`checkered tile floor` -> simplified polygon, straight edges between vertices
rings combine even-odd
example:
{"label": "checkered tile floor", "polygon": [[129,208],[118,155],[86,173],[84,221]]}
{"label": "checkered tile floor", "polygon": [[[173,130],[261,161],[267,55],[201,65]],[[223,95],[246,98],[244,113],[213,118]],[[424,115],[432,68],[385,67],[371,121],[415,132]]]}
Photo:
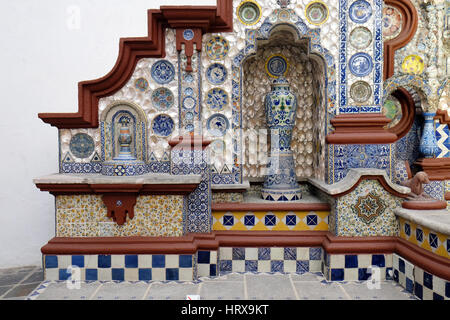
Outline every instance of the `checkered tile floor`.
{"label": "checkered tile floor", "polygon": [[[187,295],[199,295],[202,300],[274,300],[278,299],[287,300],[415,300],[416,298],[407,293],[403,288],[393,281],[381,281],[379,285],[370,287],[365,281],[347,282],[326,282],[321,273],[288,274],[274,273],[231,273],[215,278],[202,278],[196,282],[165,281],[109,282],[83,282],[78,285],[61,281],[42,281],[42,271],[39,267],[4,271],[0,269],[0,284],[5,284],[0,292],[0,299],[57,300],[185,300]],[[33,282],[36,278],[40,282]]]}

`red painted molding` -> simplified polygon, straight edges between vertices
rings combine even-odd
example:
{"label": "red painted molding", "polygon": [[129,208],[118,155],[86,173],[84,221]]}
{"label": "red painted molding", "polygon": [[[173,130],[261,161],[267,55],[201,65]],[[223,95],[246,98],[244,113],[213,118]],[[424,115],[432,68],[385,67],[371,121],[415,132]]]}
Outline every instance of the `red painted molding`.
{"label": "red painted molding", "polygon": [[[111,71],[103,77],[95,80],[79,82],[78,87],[78,113],[39,113],[38,116],[45,122],[60,129],[65,128],[98,128],[98,107],[99,99],[113,94],[122,88],[130,79],[139,59],[152,57],[160,58],[165,56],[165,29],[169,27],[174,28],[183,28],[187,27],[196,29],[200,28],[202,33],[211,32],[228,32],[232,31],[233,14],[232,9],[232,0],[217,0],[217,6],[163,6],[158,10],[148,10],[148,36],[137,38],[120,38],[119,55],[115,65]],[[201,48],[201,45],[196,48]]]}
{"label": "red painted molding", "polygon": [[85,238],[64,238],[56,237],[50,240],[41,250],[42,254],[51,255],[94,254],[193,254],[200,250],[216,250],[220,247],[323,247],[327,254],[397,254],[430,273],[446,280],[450,280],[450,260],[435,254],[397,237],[340,237],[334,236],[329,232],[321,231],[216,231],[208,234],[188,234],[182,237],[107,237]]}
{"label": "red painted molding", "polygon": [[359,114],[339,114],[330,121],[336,130],[325,137],[328,144],[385,144],[395,142],[398,138],[396,134],[385,129],[384,128],[391,120],[381,114],[365,113]]}
{"label": "red painted molding", "polygon": [[118,225],[122,225],[126,222],[127,218],[132,219],[134,218],[134,207],[136,203],[137,193],[112,193],[110,194],[104,194],[102,199],[107,208],[107,217],[112,218]]}
{"label": "red painted molding", "polygon": [[446,209],[447,205],[447,201],[437,200],[435,201],[405,201],[402,203],[402,207],[406,209],[417,210],[433,210]]}
{"label": "red painted molding", "polygon": [[438,109],[434,118],[435,120],[439,120],[439,123],[442,124],[450,124],[450,117],[447,112],[446,110]]}
{"label": "red painted molding", "polygon": [[35,184],[42,191],[47,191],[54,195],[81,194],[94,194],[117,193],[127,193],[131,192],[138,193],[141,195],[185,195],[189,194],[195,190],[198,184],[122,184],[113,184],[115,185],[108,184],[104,185],[100,184]]}
{"label": "red painted molding", "polygon": [[211,142],[211,140],[205,139],[201,136],[189,135],[185,135],[187,136],[180,136],[173,139],[169,140],[168,144],[169,144],[171,148],[177,147],[178,148],[189,148],[196,149],[201,147],[203,151]]}
{"label": "red painted molding", "polygon": [[450,180],[450,158],[423,158],[418,160],[413,164],[415,164],[421,167],[423,171],[424,171],[428,174],[429,180],[435,181]]}
{"label": "red painted molding", "polygon": [[391,95],[398,99],[401,105],[402,111],[402,117],[398,124],[391,128],[387,129],[388,131],[397,135],[397,139],[399,139],[406,135],[410,130],[414,122],[415,114],[416,116],[415,104],[414,100],[411,95],[406,89],[402,88],[398,88],[398,89],[394,91]]}
{"label": "red painted molding", "polygon": [[414,36],[417,30],[418,22],[418,15],[416,10],[414,6],[410,0],[386,0],[383,2],[387,5],[392,6],[396,8],[401,12],[403,25],[402,26],[402,30],[399,35],[395,38],[384,42],[384,80],[385,80],[394,75],[395,51],[407,45],[411,40]]}
{"label": "red painted molding", "polygon": [[216,212],[225,211],[329,211],[331,206],[327,203],[275,203],[271,204],[265,203],[212,203],[212,207],[211,210]]}

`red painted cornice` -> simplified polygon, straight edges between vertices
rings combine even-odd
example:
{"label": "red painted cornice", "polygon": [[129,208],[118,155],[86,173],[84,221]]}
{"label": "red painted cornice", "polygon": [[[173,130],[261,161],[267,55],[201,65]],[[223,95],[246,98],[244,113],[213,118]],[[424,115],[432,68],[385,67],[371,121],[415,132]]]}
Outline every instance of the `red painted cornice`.
{"label": "red painted cornice", "polygon": [[148,11],[148,36],[137,38],[120,38],[119,55],[115,65],[111,71],[103,77],[95,80],[79,82],[78,87],[78,113],[39,113],[38,116],[45,122],[60,129],[65,128],[98,128],[98,107],[99,99],[113,94],[122,88],[130,79],[139,59],[152,57],[160,58],[165,56],[165,29],[169,27],[176,28],[186,27],[201,28],[203,32],[232,32],[232,0],[217,0],[217,6],[163,6],[158,10],[152,9]]}

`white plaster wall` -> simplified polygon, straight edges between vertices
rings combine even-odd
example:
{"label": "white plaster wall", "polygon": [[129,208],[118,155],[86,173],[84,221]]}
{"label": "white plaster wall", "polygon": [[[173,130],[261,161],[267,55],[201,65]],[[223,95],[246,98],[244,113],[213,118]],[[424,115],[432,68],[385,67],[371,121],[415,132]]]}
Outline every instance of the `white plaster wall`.
{"label": "white plaster wall", "polygon": [[[0,137],[1,141],[0,200],[0,268],[41,264],[40,248],[54,236],[54,197],[48,193],[39,191],[32,182],[33,178],[58,171],[58,144],[57,129],[41,121],[36,115],[40,112],[76,112],[78,108],[77,85],[79,81],[95,79],[103,76],[111,70],[117,59],[120,38],[145,36],[147,31],[147,9],[158,8],[162,5],[215,5],[215,0],[36,0],[0,1],[0,37],[2,41],[0,53]],[[79,10],[79,27],[75,16]]]}

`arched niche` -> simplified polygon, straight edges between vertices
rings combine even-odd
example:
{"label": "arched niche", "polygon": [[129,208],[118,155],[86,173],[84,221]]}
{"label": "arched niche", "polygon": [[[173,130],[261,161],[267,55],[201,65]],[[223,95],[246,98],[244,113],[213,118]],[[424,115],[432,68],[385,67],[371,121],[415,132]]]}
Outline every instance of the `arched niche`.
{"label": "arched niche", "polygon": [[128,122],[127,126],[129,127],[132,140],[130,145],[132,161],[147,162],[147,127],[148,127],[146,115],[142,108],[137,104],[127,101],[116,101],[107,107],[106,107],[100,117],[100,122],[102,141],[102,160],[108,162],[118,161],[119,153],[119,146],[118,139],[120,132],[121,123],[125,120]]}
{"label": "arched niche", "polygon": [[311,39],[302,35],[295,27],[289,24],[279,24],[272,27],[267,38],[257,39],[254,53],[245,57],[241,63],[242,69],[242,126],[244,134],[243,141],[243,176],[252,180],[257,180],[263,178],[266,172],[267,155],[270,149],[270,135],[267,130],[264,106],[264,97],[271,89],[270,83],[272,79],[265,70],[265,63],[270,56],[280,54],[287,58],[290,65],[285,76],[290,84],[291,90],[297,97],[298,104],[291,146],[294,158],[296,175],[299,180],[310,177],[318,178],[323,180],[325,176],[325,140],[327,120],[326,116],[327,104],[327,95],[325,86],[327,73],[327,64],[324,58],[319,54],[311,51]]}

